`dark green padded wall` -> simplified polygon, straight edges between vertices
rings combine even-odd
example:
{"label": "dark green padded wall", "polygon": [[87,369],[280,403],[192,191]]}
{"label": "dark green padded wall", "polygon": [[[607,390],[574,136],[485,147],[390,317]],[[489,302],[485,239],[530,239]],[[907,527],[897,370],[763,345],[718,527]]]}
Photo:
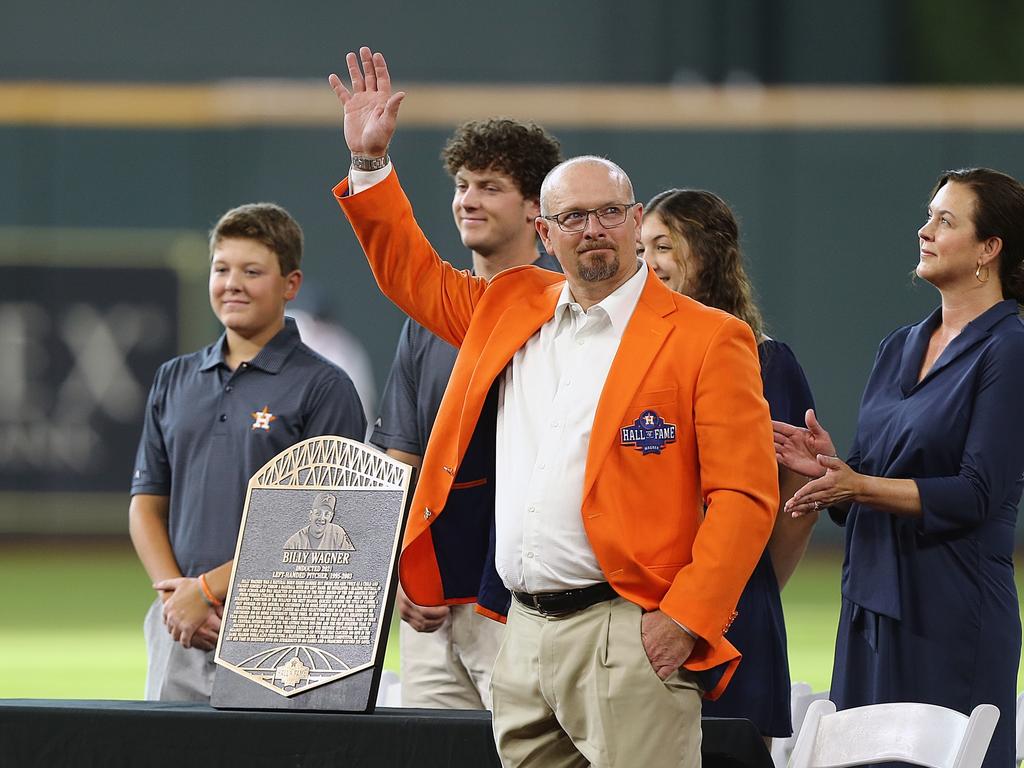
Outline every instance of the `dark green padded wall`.
{"label": "dark green padded wall", "polygon": [[[631,173],[639,200],[669,186],[705,187],[723,195],[740,217],[745,249],[771,334],[791,343],[808,372],[823,417],[842,446],[849,443],[859,394],[879,339],[894,327],[917,320],[937,303],[937,294],[926,285],[913,286],[908,276],[916,261],[916,230],[922,221],[925,195],[941,169],[981,163],[1024,176],[1024,152],[1015,133],[913,132],[608,132],[558,131],[567,154],[602,153],[616,160]],[[348,168],[339,133],[331,130],[117,131],[0,128],[0,226],[185,229],[204,232],[223,209],[244,201],[272,199],[286,206],[301,220],[307,235],[306,278],[328,288],[339,318],[364,341],[372,354],[380,382],[388,369],[401,317],[378,293],[349,228],[331,197],[330,188]],[[447,130],[400,131],[391,150],[422,226],[444,256],[457,263],[468,263],[449,216],[450,186],[437,158]]]}

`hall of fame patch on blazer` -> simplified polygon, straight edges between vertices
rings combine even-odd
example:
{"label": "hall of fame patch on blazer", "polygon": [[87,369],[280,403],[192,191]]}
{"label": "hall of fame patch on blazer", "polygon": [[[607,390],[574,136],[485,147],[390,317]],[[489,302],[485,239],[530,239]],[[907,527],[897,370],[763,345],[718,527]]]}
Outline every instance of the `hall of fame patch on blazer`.
{"label": "hall of fame patch on blazer", "polygon": [[666,445],[676,441],[676,425],[667,422],[653,410],[648,409],[643,411],[633,423],[620,428],[620,441],[623,446],[631,446],[645,454],[660,454]]}

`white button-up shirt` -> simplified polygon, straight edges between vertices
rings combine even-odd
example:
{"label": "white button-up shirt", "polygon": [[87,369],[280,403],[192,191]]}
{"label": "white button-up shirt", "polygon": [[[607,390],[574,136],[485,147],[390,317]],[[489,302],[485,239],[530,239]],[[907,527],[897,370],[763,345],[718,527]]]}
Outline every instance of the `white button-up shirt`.
{"label": "white button-up shirt", "polygon": [[606,581],[586,534],[581,513],[583,488],[591,431],[598,402],[623,333],[635,309],[647,276],[647,265],[640,260],[638,272],[605,299],[584,311],[564,285],[553,316],[516,352],[501,381],[498,400],[496,460],[496,568],[505,585],[514,591],[542,592],[572,589]]}

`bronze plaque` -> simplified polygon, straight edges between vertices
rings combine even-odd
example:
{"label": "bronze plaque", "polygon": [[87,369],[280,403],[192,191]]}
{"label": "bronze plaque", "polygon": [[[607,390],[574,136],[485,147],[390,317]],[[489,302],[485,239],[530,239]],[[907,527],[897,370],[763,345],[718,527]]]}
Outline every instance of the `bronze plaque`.
{"label": "bronze plaque", "polygon": [[250,479],[218,646],[212,705],[227,708],[371,711],[376,698],[397,582],[396,567],[412,468],[362,443],[339,437],[318,437],[295,445],[268,462]]}

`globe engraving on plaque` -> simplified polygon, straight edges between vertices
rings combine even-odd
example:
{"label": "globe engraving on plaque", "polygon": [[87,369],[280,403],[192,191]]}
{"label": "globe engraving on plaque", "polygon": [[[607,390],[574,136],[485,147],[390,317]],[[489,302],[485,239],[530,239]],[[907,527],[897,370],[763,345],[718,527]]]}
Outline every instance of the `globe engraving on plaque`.
{"label": "globe engraving on plaque", "polygon": [[347,711],[371,710],[383,659],[395,586],[395,565],[412,469],[371,447],[339,437],[319,437],[299,443],[271,460],[252,477],[248,489],[215,661],[218,665],[212,703],[219,707],[246,708],[332,709]]}

